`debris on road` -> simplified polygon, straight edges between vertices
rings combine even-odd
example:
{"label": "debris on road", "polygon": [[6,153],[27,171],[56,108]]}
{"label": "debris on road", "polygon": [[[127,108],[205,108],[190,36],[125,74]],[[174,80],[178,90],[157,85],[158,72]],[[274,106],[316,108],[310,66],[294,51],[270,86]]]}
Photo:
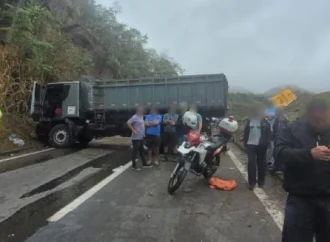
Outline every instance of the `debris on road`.
{"label": "debris on road", "polygon": [[219,178],[215,177],[213,177],[209,179],[209,187],[212,189],[217,189],[221,190],[230,191],[236,188],[237,186],[237,182],[234,180],[223,180]]}
{"label": "debris on road", "polygon": [[16,138],[18,137],[14,134],[12,134],[9,136],[9,140],[14,144],[20,147],[22,147],[26,144],[25,143],[22,139]]}

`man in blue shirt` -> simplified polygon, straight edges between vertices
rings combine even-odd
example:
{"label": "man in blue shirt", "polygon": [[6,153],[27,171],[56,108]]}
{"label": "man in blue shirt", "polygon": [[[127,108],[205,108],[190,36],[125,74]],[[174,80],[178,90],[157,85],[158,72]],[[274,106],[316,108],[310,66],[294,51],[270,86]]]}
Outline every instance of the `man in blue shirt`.
{"label": "man in blue shirt", "polygon": [[153,164],[159,165],[159,160],[158,162],[159,157],[160,137],[160,126],[162,119],[161,115],[158,114],[158,110],[154,107],[150,109],[150,114],[145,117],[146,134],[146,138],[148,149],[148,153],[149,161],[155,163]]}

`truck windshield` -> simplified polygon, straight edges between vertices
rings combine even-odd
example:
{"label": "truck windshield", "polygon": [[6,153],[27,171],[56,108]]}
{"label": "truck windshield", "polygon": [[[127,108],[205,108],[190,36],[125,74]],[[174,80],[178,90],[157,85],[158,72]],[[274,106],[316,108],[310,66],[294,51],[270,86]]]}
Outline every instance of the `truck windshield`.
{"label": "truck windshield", "polygon": [[48,85],[47,86],[47,90],[45,99],[51,101],[61,101],[65,100],[68,96],[70,88],[70,85],[60,84],[50,84]]}

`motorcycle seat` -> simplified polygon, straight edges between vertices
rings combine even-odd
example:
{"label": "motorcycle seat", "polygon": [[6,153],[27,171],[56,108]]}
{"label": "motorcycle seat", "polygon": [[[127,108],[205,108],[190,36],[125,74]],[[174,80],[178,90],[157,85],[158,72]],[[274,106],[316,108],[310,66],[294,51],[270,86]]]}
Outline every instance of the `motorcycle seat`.
{"label": "motorcycle seat", "polygon": [[221,147],[221,146],[225,144],[225,142],[220,142],[222,143],[217,143],[213,144],[210,146],[206,147],[206,150],[212,152],[213,152],[217,149]]}
{"label": "motorcycle seat", "polygon": [[212,152],[213,152],[222,146],[228,143],[228,139],[222,135],[216,135],[218,136],[213,136],[213,143],[212,145],[207,147],[206,150]]}

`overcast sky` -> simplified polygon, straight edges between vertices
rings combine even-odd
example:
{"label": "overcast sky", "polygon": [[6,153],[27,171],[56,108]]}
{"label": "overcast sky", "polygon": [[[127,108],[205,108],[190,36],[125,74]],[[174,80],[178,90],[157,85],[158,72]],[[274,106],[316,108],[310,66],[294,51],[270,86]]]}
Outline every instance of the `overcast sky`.
{"label": "overcast sky", "polygon": [[[305,0],[279,0],[273,1],[265,0],[127,0],[117,0],[122,10],[118,20],[136,28],[149,36],[149,45],[160,52],[165,51],[177,61],[185,70],[185,74],[225,73],[231,86],[242,86],[254,91],[264,91],[273,86],[285,84],[296,84],[314,91],[321,91],[330,90],[330,1],[322,0],[309,1]],[[115,1],[109,0],[97,0],[102,4],[109,6]]]}

